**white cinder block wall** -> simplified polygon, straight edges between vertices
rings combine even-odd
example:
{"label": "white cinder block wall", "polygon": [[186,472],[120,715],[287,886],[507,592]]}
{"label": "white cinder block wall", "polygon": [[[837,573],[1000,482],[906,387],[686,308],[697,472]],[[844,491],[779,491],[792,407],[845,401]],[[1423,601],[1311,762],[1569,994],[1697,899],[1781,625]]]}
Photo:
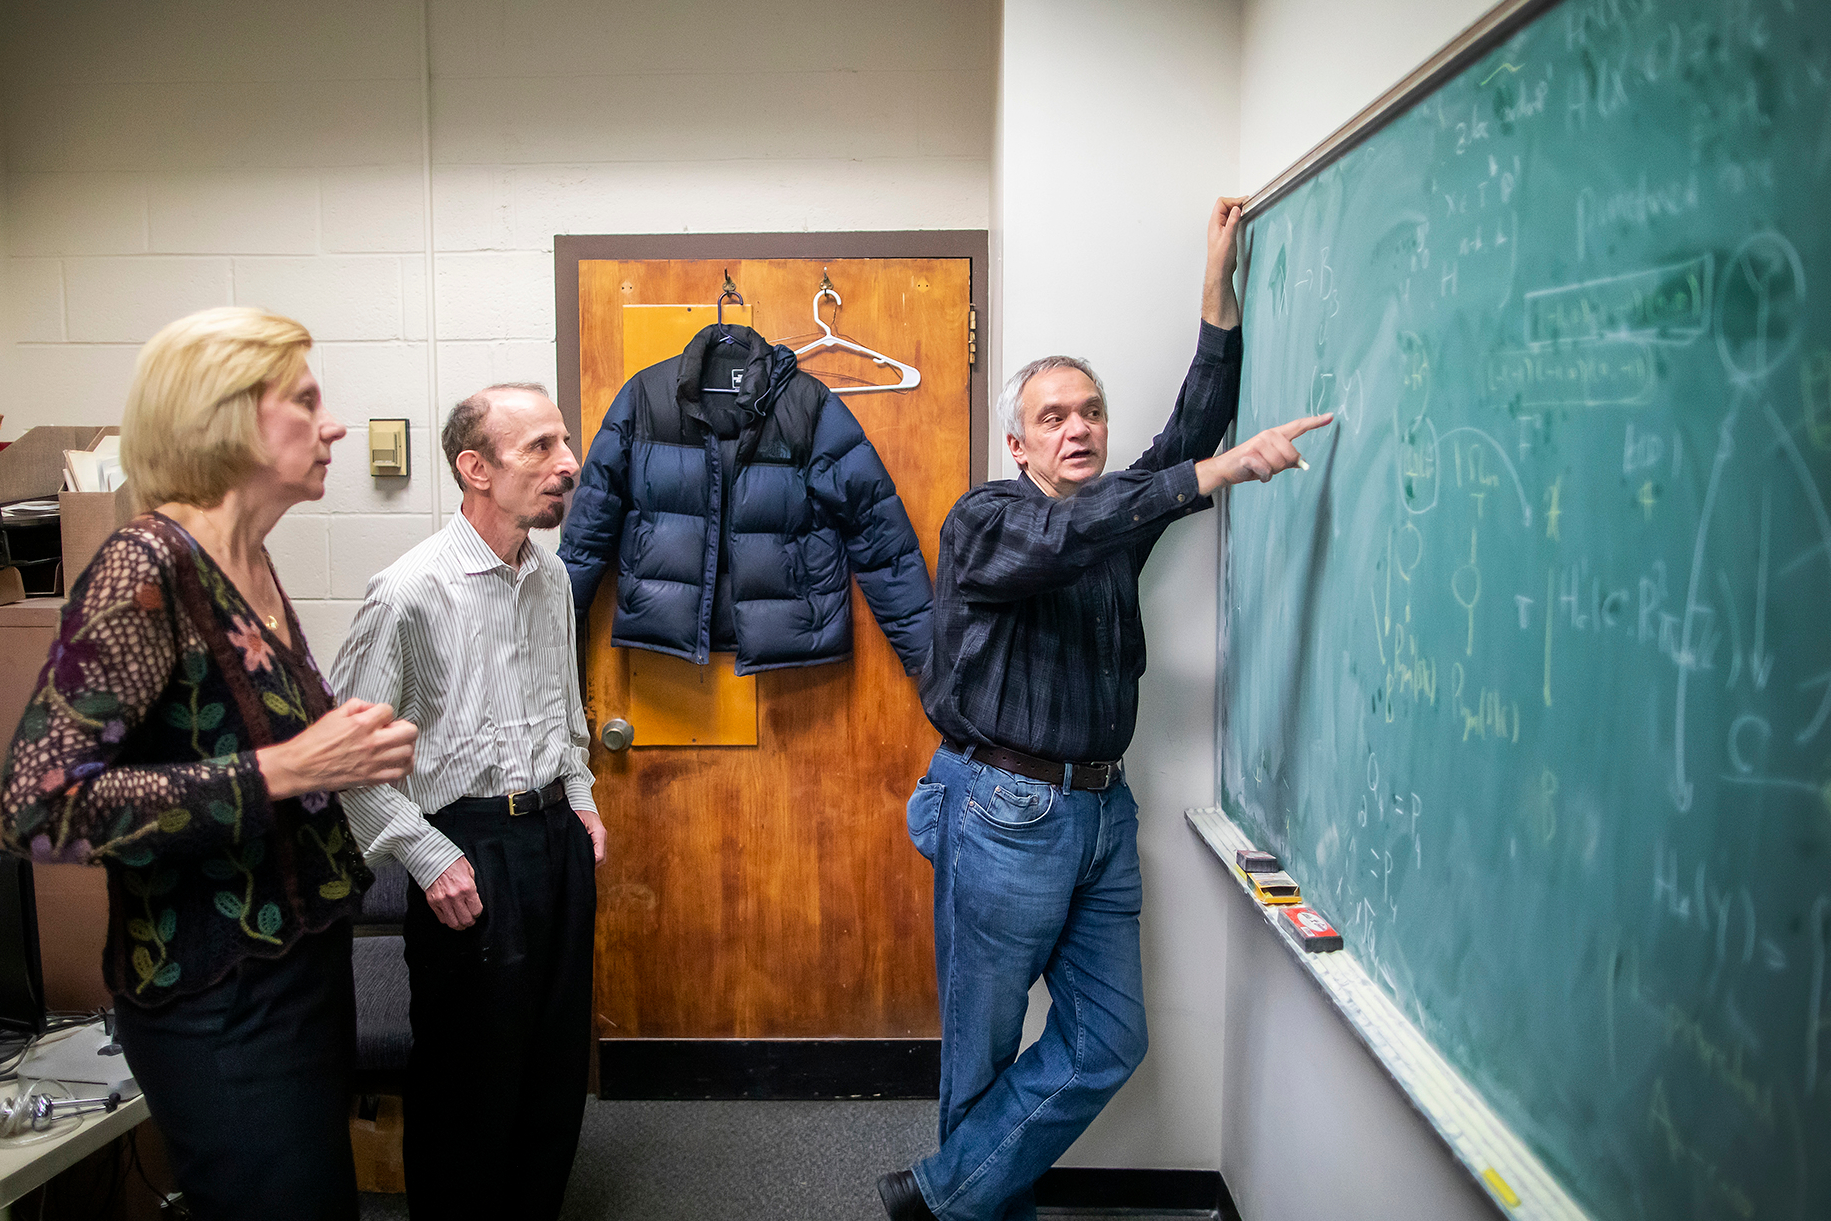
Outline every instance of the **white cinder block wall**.
{"label": "white cinder block wall", "polygon": [[[1,165],[0,439],[42,423],[117,423],[137,347],[165,322],[206,305],[256,303],[300,318],[318,340],[313,359],[331,408],[353,431],[335,453],[328,496],[287,516],[269,544],[321,664],[333,657],[370,575],[436,528],[458,499],[435,442],[446,409],[493,380],[555,381],[552,239],[555,233],[986,228],[994,89],[995,0],[829,6],[794,0],[766,13],[712,2],[659,5],[578,0],[199,0],[151,5],[125,0],[0,0],[4,159]],[[411,420],[412,478],[372,479],[366,472],[366,421],[375,416]]]}
{"label": "white cinder block wall", "polygon": [[5,6],[5,198],[9,317],[5,339],[4,438],[41,423],[117,423],[136,350],[159,326],[197,308],[230,303],[261,304],[302,319],[319,342],[312,359],[337,414],[352,425],[371,414],[411,418],[417,469],[408,483],[368,479],[359,434],[337,449],[327,498],[287,517],[271,538],[272,551],[318,653],[327,664],[344,631],[367,574],[428,533],[433,509],[427,377],[418,7],[400,3],[142,5],[124,2]]}

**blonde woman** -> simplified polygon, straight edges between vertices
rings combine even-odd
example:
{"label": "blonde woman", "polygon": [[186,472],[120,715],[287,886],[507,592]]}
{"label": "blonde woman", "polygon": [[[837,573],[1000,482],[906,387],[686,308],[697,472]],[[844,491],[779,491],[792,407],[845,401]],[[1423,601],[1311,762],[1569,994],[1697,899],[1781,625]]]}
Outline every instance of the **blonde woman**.
{"label": "blonde woman", "polygon": [[55,644],[15,736],[0,798],[0,846],[38,861],[99,864],[107,870],[110,913],[103,974],[116,997],[119,1039],[164,1136],[192,1213],[201,1218],[353,1218],[357,1202],[346,1118],[354,1035],[350,918],[370,880],[335,793],[397,779],[410,770],[415,729],[384,705],[333,703],[262,543],[290,506],[323,497],[331,447],[346,431],[326,410],[306,358],[312,339],[299,323],[253,308],[210,309],[169,324],[141,350],[123,420],[122,463],[145,513],[114,533],[72,588]]}

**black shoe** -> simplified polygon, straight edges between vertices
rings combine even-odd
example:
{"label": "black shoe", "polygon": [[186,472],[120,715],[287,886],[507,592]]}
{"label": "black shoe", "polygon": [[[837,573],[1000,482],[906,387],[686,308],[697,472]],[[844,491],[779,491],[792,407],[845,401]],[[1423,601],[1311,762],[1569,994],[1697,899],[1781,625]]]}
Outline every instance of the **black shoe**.
{"label": "black shoe", "polygon": [[912,1171],[899,1170],[881,1176],[877,1183],[877,1189],[887,1214],[892,1221],[937,1221],[923,1197]]}

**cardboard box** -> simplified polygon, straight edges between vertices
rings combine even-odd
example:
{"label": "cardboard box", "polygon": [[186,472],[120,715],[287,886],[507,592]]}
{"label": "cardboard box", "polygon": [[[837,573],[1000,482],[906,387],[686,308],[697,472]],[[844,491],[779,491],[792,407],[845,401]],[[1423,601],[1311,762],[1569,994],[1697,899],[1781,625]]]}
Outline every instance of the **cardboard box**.
{"label": "cardboard box", "polygon": [[91,449],[101,437],[118,433],[117,427],[86,426],[41,426],[30,429],[0,452],[0,504],[55,496],[62,490],[64,465],[63,452],[68,449]]}
{"label": "cardboard box", "polygon": [[114,492],[60,492],[58,496],[62,537],[63,571],[63,589],[67,592],[109,536],[135,514],[133,497],[128,487],[124,486]]}
{"label": "cardboard box", "polygon": [[49,591],[59,593],[67,589],[110,533],[132,515],[132,499],[125,488],[113,493],[62,493],[65,449],[90,449],[103,437],[119,433],[118,427],[93,425],[35,427],[0,451],[0,505],[25,500],[56,498],[59,502],[62,556],[61,578]]}

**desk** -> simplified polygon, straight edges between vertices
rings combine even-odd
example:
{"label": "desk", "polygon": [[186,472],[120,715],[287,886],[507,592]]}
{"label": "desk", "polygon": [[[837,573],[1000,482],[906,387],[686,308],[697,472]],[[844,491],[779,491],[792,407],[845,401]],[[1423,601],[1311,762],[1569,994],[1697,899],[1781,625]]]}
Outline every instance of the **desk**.
{"label": "desk", "polygon": [[11,1097],[35,1080],[54,1080],[68,1088],[74,1097],[104,1097],[114,1083],[127,1095],[113,1113],[86,1113],[55,1122],[48,1132],[20,1138],[0,1138],[0,1206],[6,1206],[129,1131],[150,1116],[146,1101],[134,1087],[124,1057],[97,1053],[109,1041],[99,1022],[54,1033],[39,1041],[20,1066],[18,1080],[0,1085],[0,1097]]}
{"label": "desk", "polygon": [[117,1138],[126,1134],[151,1116],[144,1095],[123,1101],[114,1113],[84,1115],[80,1125],[64,1121],[55,1126],[69,1129],[44,1141],[21,1146],[14,1141],[0,1140],[0,1220],[10,1216],[10,1204]]}

